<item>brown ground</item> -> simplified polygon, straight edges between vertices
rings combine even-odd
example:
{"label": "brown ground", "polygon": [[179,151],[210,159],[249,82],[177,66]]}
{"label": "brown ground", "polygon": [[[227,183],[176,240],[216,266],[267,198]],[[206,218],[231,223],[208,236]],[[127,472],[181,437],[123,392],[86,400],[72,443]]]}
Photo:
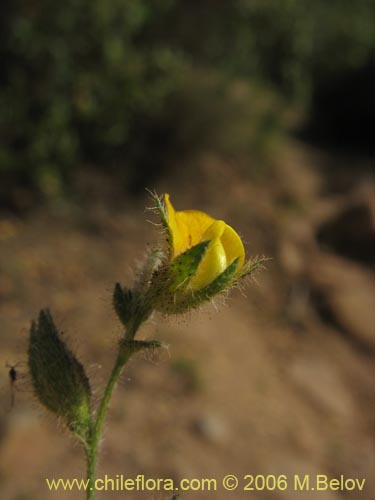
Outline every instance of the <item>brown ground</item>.
{"label": "brown ground", "polygon": [[[367,258],[332,249],[343,231],[358,249],[372,247],[374,235],[374,212],[369,201],[371,178],[334,169],[341,161],[296,143],[280,152],[273,173],[253,181],[241,165],[231,164],[207,153],[194,170],[181,167],[156,186],[158,193],[170,192],[177,209],[196,207],[229,222],[243,235],[249,254],[265,254],[273,259],[242,294],[236,290],[217,313],[212,306],[183,318],[166,319],[156,315],[140,334],[146,338],[156,338],[170,344],[167,352],[134,358],[123,375],[109,412],[99,474],[176,478],[216,478],[219,482],[226,474],[287,474],[291,484],[294,473],[366,478],[365,492],[346,493],[345,498],[373,500],[375,463],[372,414],[374,399],[374,300],[373,277]],[[25,362],[28,324],[42,306],[49,305],[58,324],[87,367],[98,398],[116,352],[114,346],[121,332],[111,307],[111,289],[116,280],[128,285],[134,277],[134,263],[140,261],[147,246],[157,240],[156,228],[144,221],[152,216],[143,210],[148,194],[141,200],[120,199],[109,181],[82,174],[83,201],[80,207],[62,202],[22,220],[5,215],[0,218],[0,368],[0,499],[12,500],[83,499],[83,493],[47,492],[44,478],[84,476],[84,463],[81,449],[57,421],[33,400],[26,367],[20,363],[15,405],[11,411],[7,363]],[[219,484],[217,492],[188,492],[181,499],[300,499],[339,500],[341,492],[279,492],[225,491]],[[143,493],[106,492],[98,498],[168,500],[172,495],[155,492]],[[346,226],[334,225],[339,214],[361,205],[365,214]],[[328,220],[330,238],[317,242],[318,229]]]}

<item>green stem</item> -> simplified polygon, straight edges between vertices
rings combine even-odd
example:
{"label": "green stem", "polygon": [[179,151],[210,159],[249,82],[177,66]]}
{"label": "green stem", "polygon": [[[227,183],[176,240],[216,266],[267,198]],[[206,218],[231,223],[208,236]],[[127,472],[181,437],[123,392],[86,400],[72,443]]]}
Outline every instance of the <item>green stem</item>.
{"label": "green stem", "polygon": [[[87,493],[87,500],[95,500],[96,498],[95,484],[97,463],[98,459],[98,454],[102,430],[106,414],[112,394],[124,366],[134,352],[133,350],[125,348],[124,344],[120,344],[119,352],[115,364],[113,368],[99,406],[96,419],[93,423],[89,440],[85,448],[87,463],[87,478],[89,482]],[[131,330],[131,332],[128,331],[127,336],[135,337],[134,336],[141,322],[137,322]]]}

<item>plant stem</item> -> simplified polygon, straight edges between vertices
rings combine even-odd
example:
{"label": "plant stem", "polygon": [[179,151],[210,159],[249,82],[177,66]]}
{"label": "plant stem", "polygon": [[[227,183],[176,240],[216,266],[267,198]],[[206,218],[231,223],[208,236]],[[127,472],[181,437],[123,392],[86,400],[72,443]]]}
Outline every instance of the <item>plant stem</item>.
{"label": "plant stem", "polygon": [[133,353],[134,351],[124,349],[120,345],[120,349],[115,364],[113,368],[99,406],[96,419],[93,423],[90,438],[85,448],[87,463],[87,479],[89,480],[89,484],[87,492],[87,500],[95,500],[96,496],[95,485],[97,461],[100,441],[105,417],[112,394],[124,366]]}

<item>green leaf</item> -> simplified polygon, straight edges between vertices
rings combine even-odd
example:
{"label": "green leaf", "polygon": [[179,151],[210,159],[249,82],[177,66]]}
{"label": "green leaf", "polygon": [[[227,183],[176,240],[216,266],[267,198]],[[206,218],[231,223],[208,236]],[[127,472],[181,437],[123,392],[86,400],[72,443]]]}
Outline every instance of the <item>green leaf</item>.
{"label": "green leaf", "polygon": [[151,341],[143,340],[131,340],[125,338],[121,342],[121,347],[125,350],[130,351],[128,352],[134,353],[144,349],[154,349],[164,347],[164,344],[157,340],[149,340]]}
{"label": "green leaf", "polygon": [[39,315],[38,322],[32,322],[29,339],[28,362],[35,394],[43,405],[57,415],[64,418],[70,429],[82,437],[86,435],[91,422],[91,412],[90,405],[91,393],[89,381],[82,365],[68,348],[54,323],[49,310],[42,310]]}

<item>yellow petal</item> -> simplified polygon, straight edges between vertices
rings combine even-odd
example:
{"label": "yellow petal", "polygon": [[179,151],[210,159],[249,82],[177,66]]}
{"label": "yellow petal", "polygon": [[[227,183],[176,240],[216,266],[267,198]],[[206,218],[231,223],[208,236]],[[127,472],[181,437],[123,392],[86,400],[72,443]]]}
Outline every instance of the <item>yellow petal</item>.
{"label": "yellow petal", "polygon": [[209,241],[211,242],[195,275],[191,280],[190,284],[193,289],[198,289],[203,287],[211,282],[237,258],[240,260],[237,268],[237,272],[242,268],[245,258],[245,251],[241,239],[234,229],[228,225],[223,221],[214,219],[204,212],[193,210],[176,211],[171,203],[169,195],[165,193],[164,197],[167,213],[168,222],[171,238],[171,258],[173,258],[195,245],[203,241]]}
{"label": "yellow petal", "polygon": [[165,207],[166,205],[167,217],[168,225],[171,239],[170,243],[173,249],[174,249],[176,244],[175,241],[179,237],[176,219],[176,215],[175,217],[176,212],[173,206],[170,201],[170,197],[169,194],[165,194],[164,197]]}
{"label": "yellow petal", "polygon": [[224,232],[226,228],[226,226],[225,222],[220,220],[217,220],[212,223],[211,224],[202,235],[201,240],[202,241],[206,241],[211,240],[215,238],[221,238],[221,237]]}
{"label": "yellow petal", "polygon": [[204,240],[202,238],[203,235],[208,228],[216,220],[203,212],[194,210],[176,211],[170,201],[169,195],[165,194],[164,198],[167,210],[168,222],[169,229],[172,237],[172,258],[182,253],[193,246]]}
{"label": "yellow petal", "polygon": [[222,234],[220,238],[224,249],[226,254],[227,262],[229,266],[236,258],[239,258],[239,263],[237,267],[237,272],[241,269],[244,263],[245,259],[245,250],[241,239],[237,233],[233,228],[226,224],[225,225],[225,229]]}
{"label": "yellow petal", "polygon": [[196,274],[191,278],[190,285],[193,290],[198,290],[204,287],[213,281],[220,273],[226,269],[227,265],[227,261],[225,251],[219,237],[214,237],[211,241],[203,258],[198,268]]}

